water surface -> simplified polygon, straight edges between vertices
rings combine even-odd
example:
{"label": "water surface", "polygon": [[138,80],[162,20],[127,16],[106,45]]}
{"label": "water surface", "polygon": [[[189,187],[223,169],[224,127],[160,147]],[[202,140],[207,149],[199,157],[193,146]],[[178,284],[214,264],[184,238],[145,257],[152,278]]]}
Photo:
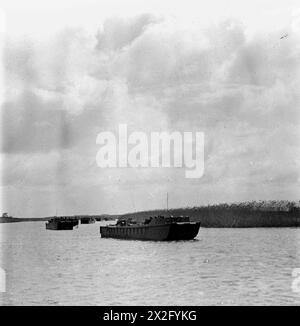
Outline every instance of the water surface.
{"label": "water surface", "polygon": [[0,293],[0,303],[7,305],[279,305],[300,305],[300,295],[292,289],[293,278],[292,273],[293,269],[300,268],[300,229],[292,228],[213,229],[201,229],[195,241],[164,242],[149,242],[107,239],[100,239],[99,228],[104,222],[81,226],[73,231],[46,231],[44,222],[24,222],[0,225],[0,242],[1,266],[6,272],[6,293]]}

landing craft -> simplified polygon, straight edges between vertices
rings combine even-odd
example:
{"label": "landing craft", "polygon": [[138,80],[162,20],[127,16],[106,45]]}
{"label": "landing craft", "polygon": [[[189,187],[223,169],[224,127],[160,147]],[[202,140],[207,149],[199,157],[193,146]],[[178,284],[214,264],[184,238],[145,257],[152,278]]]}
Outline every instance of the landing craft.
{"label": "landing craft", "polygon": [[49,230],[73,230],[74,227],[78,227],[78,219],[74,218],[64,217],[54,217],[50,219],[49,219],[47,223],[46,224],[46,229]]}
{"label": "landing craft", "polygon": [[154,217],[147,218],[143,223],[137,223],[136,221],[120,219],[115,225],[101,226],[100,229],[101,238],[112,238],[134,240],[166,241],[183,240],[192,240],[197,236],[200,226],[200,222],[191,222],[188,216],[173,217],[173,216],[166,217],[162,216],[158,216]]}

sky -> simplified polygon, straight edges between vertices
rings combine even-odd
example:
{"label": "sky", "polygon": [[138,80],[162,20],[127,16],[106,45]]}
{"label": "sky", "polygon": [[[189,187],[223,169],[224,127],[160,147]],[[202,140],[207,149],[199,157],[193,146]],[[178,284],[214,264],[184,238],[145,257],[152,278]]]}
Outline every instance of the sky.
{"label": "sky", "polygon": [[[278,199],[299,200],[300,188],[299,118],[300,82],[300,1],[162,1],[65,1],[11,1],[0,1],[1,67],[1,156],[1,210],[15,216],[34,217],[51,215],[121,213],[166,207],[166,193],[169,193],[169,207],[197,206],[212,203]],[[120,123],[126,123],[130,131],[178,131],[205,132],[204,175],[198,179],[185,179],[184,168],[98,168],[95,157],[100,146],[95,143],[98,133],[104,131],[116,131]]]}

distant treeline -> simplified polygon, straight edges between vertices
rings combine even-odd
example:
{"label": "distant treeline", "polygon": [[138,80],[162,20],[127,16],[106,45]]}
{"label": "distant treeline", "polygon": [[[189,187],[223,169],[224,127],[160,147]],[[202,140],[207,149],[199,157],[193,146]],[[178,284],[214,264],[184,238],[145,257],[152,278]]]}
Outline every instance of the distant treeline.
{"label": "distant treeline", "polygon": [[127,219],[130,218],[140,221],[150,216],[161,215],[167,216],[171,215],[178,216],[189,216],[192,221],[200,221],[202,227],[296,227],[300,226],[300,208],[299,203],[288,201],[262,201],[254,202],[247,202],[228,204],[220,204],[195,207],[190,207],[166,210],[156,210],[139,212],[121,215],[121,218]]}

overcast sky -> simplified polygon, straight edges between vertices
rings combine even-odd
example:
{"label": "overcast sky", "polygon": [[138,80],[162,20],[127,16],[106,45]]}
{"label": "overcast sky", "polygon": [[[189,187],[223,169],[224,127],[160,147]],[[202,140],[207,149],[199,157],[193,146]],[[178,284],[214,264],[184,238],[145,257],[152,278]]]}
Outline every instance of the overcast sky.
{"label": "overcast sky", "polygon": [[[0,27],[5,36],[2,49],[3,81],[1,108],[2,132],[1,158],[2,162],[2,209],[16,216],[39,216],[86,213],[90,214],[117,213],[166,207],[166,192],[169,192],[169,207],[191,206],[212,203],[267,199],[282,199],[299,200],[300,188],[299,120],[300,116],[300,16],[299,1],[146,1],[26,1],[11,1],[1,1]],[[96,143],[97,134],[102,131],[115,131],[120,123],[127,123],[130,131],[201,131],[205,133],[205,173],[201,179],[185,179],[184,169],[177,168],[169,169],[102,169],[96,166],[96,154],[100,147]]]}

